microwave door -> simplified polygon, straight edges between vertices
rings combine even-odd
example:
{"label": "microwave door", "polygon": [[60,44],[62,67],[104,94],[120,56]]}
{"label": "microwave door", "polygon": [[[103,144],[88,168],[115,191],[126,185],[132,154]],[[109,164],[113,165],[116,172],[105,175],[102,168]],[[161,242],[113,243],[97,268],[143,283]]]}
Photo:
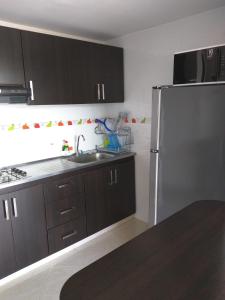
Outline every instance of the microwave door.
{"label": "microwave door", "polygon": [[201,52],[198,51],[196,54],[196,82],[202,82],[204,81],[205,71],[204,59],[201,53]]}
{"label": "microwave door", "polygon": [[212,82],[217,81],[218,75],[218,59],[219,55],[218,50],[217,48],[209,48],[211,49],[202,50],[203,70],[203,82]]}

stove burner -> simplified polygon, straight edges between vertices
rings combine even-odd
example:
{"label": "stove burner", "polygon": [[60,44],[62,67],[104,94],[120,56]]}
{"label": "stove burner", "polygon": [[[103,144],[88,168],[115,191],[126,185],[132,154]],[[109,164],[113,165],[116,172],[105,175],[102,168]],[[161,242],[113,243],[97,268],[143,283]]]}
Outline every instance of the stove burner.
{"label": "stove burner", "polygon": [[0,169],[0,184],[9,182],[14,181],[25,178],[27,176],[27,172],[24,171],[20,169],[16,168],[3,168],[5,169]]}

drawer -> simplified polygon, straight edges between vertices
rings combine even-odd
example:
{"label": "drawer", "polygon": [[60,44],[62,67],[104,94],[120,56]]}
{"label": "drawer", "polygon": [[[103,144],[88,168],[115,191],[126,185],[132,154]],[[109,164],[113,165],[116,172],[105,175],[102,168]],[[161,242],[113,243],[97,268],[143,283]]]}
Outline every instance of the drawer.
{"label": "drawer", "polygon": [[76,176],[65,177],[65,178],[49,182],[45,184],[44,185],[44,192],[45,200],[48,202],[53,202],[58,200],[67,199],[73,197],[74,197],[74,195],[82,194],[84,191],[83,181],[81,175],[74,175]]}
{"label": "drawer", "polygon": [[84,199],[83,195],[74,195],[67,198],[58,199],[58,198],[54,201],[47,201],[46,204],[46,211],[47,227],[48,229],[68,222],[80,217],[80,216],[84,215],[85,210]]}
{"label": "drawer", "polygon": [[83,190],[82,177],[78,175],[60,180],[51,182],[44,185],[44,193],[46,205],[46,209],[47,227],[48,229],[68,222],[74,219],[79,217],[84,214],[84,194]]}
{"label": "drawer", "polygon": [[87,236],[86,231],[86,222],[85,217],[81,217],[81,218],[75,220],[49,230],[48,229],[48,233],[49,253],[51,254],[71,245]]}

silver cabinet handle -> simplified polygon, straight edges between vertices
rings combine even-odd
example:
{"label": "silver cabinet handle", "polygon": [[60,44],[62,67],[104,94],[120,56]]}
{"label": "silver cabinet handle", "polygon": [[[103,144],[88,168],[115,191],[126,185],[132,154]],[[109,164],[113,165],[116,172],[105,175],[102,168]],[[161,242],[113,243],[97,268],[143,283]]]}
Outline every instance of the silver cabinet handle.
{"label": "silver cabinet handle", "polygon": [[34,99],[34,95],[33,82],[31,79],[29,82],[29,84],[31,92],[31,101],[32,101],[36,100]]}
{"label": "silver cabinet handle", "polygon": [[9,211],[8,200],[3,200],[4,211],[5,217],[5,218],[7,221],[10,220]]}
{"label": "silver cabinet handle", "polygon": [[60,215],[63,215],[68,213],[72,211],[73,211],[74,207],[70,208],[62,211],[60,211]]}
{"label": "silver cabinet handle", "polygon": [[113,184],[113,172],[111,168],[110,173],[110,180],[109,185],[112,186]]}
{"label": "silver cabinet handle", "polygon": [[102,86],[102,99],[105,100],[105,87],[103,83]]}
{"label": "silver cabinet handle", "polygon": [[58,185],[56,186],[60,189],[61,189],[65,188],[70,185],[68,184],[70,183],[64,183],[66,184]]}
{"label": "silver cabinet handle", "polygon": [[102,100],[101,99],[100,86],[99,82],[97,85],[97,93],[98,101]]}
{"label": "silver cabinet handle", "polygon": [[12,198],[13,213],[14,217],[17,218],[18,217],[17,202],[15,197]]}
{"label": "silver cabinet handle", "polygon": [[117,169],[114,170],[115,174],[115,182],[113,183],[117,184],[118,182],[118,176]]}
{"label": "silver cabinet handle", "polygon": [[75,229],[72,233],[65,235],[60,238],[63,240],[65,240],[77,234],[77,232]]}

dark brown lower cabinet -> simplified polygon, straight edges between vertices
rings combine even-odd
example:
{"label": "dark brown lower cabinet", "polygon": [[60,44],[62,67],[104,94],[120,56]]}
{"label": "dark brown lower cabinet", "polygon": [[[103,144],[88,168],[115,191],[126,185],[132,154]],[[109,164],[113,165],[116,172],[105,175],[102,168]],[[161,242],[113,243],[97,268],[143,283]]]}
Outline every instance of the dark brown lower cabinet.
{"label": "dark brown lower cabinet", "polygon": [[1,238],[0,249],[0,278],[4,277],[45,257],[48,255],[47,233],[46,229],[45,210],[41,184],[36,186],[11,193],[0,197],[1,204],[0,215],[0,234]]}
{"label": "dark brown lower cabinet", "polygon": [[113,163],[106,167],[103,167],[87,173],[84,178],[85,184],[86,213],[87,223],[87,234],[90,235],[98,231],[135,213],[135,180],[134,157],[115,163]]}
{"label": "dark brown lower cabinet", "polygon": [[64,224],[80,216],[85,214],[84,195],[82,177],[80,174],[72,176],[66,176],[62,179],[58,179],[44,184],[44,192],[46,207],[47,227],[49,229],[59,225]]}
{"label": "dark brown lower cabinet", "polygon": [[43,184],[33,186],[0,196],[0,279],[70,245],[122,219],[127,217],[135,212],[135,174],[134,157],[124,159],[80,173],[75,173],[69,176],[60,176]]}
{"label": "dark brown lower cabinet", "polygon": [[112,165],[106,169],[106,175],[108,184],[106,185],[107,187],[106,197],[108,208],[107,206],[108,221],[110,225],[121,220],[122,219],[127,217],[135,212],[135,172],[134,159],[129,159]]}
{"label": "dark brown lower cabinet", "polygon": [[86,237],[86,221],[84,216],[79,218],[65,224],[61,225],[49,230],[48,231],[49,253],[51,254],[71,245],[76,242]]}
{"label": "dark brown lower cabinet", "polygon": [[47,232],[46,228],[45,209],[43,194],[42,185],[38,185],[36,186],[18,191],[9,195],[9,198],[11,202],[12,212],[12,225],[15,249],[16,259],[18,269],[25,267],[47,256],[48,254]]}
{"label": "dark brown lower cabinet", "polygon": [[10,218],[9,201],[8,195],[1,195],[0,198],[0,278],[2,278],[16,271],[16,261],[15,257],[14,246],[12,230],[12,226]]}
{"label": "dark brown lower cabinet", "polygon": [[105,196],[105,168],[100,168],[89,172],[84,176],[85,186],[86,213],[87,217],[87,234],[90,235],[108,226],[107,203]]}

